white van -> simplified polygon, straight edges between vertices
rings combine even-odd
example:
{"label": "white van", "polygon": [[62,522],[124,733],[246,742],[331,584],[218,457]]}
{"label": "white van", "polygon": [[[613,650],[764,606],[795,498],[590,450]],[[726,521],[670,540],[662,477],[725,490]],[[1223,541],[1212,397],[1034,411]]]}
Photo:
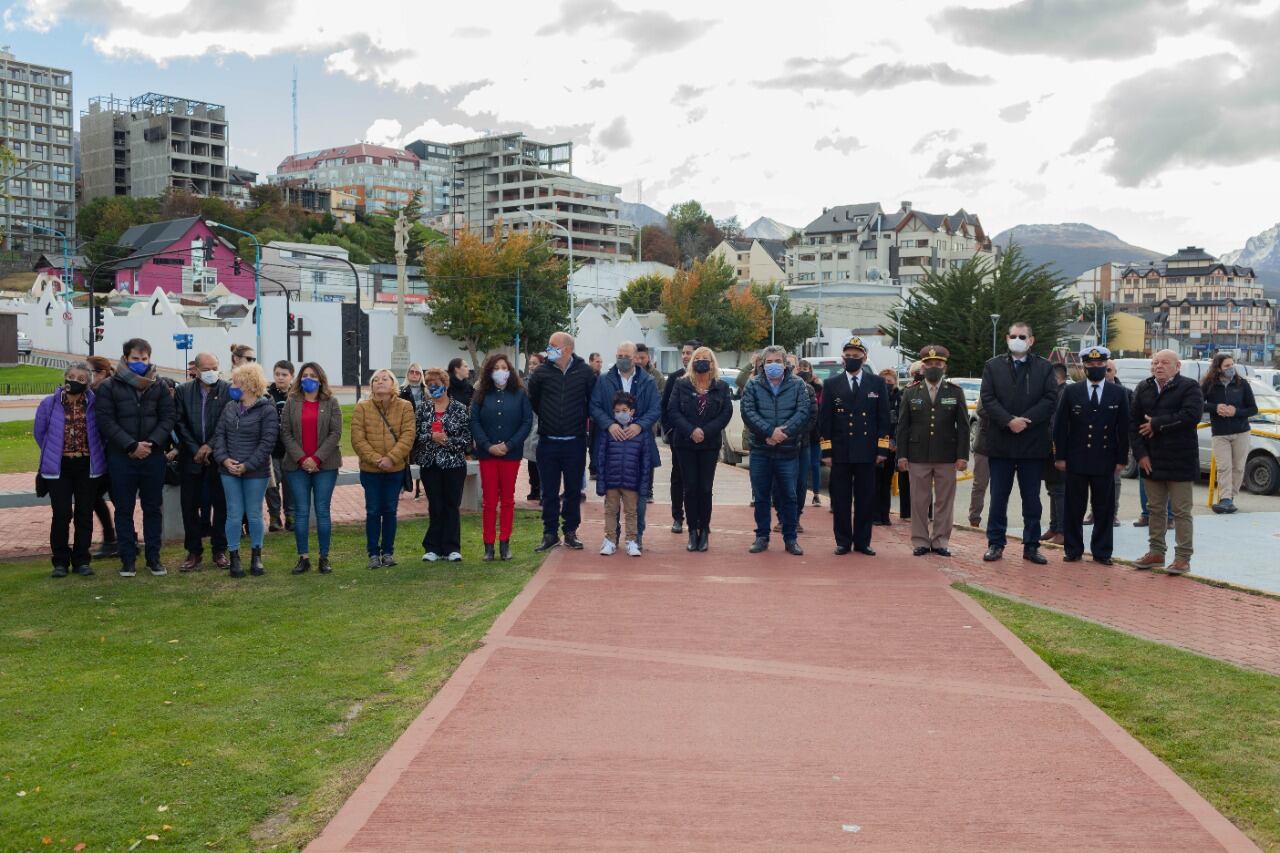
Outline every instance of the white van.
{"label": "white van", "polygon": [[[1122,358],[1116,360],[1118,381],[1126,387],[1133,388],[1141,381],[1151,376],[1151,358]],[[1182,360],[1179,373],[1199,382],[1211,365],[1211,360]],[[1240,374],[1249,378],[1259,378],[1259,369],[1237,362],[1237,369]]]}

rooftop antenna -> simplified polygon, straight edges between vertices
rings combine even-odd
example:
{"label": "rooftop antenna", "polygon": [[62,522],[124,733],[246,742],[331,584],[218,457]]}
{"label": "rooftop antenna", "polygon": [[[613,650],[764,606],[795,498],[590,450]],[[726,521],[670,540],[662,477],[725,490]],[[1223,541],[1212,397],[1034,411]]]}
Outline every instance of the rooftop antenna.
{"label": "rooftop antenna", "polygon": [[293,142],[293,152],[295,156],[299,153],[298,138],[298,90],[297,69],[296,64],[293,67],[292,90],[292,120]]}

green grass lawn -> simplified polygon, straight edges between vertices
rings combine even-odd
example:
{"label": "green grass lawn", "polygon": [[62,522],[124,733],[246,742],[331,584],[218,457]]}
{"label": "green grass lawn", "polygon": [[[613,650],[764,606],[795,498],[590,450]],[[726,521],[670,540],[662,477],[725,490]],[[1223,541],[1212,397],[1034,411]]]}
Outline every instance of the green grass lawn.
{"label": "green grass lawn", "polygon": [[961,586],[1060,674],[1072,686],[1114,719],[1254,840],[1263,850],[1280,851],[1280,677],[1251,671],[971,588]]}
{"label": "green grass lawn", "polygon": [[[63,371],[55,368],[24,364],[10,367],[0,367],[0,386],[9,383],[36,383],[47,384],[49,392],[63,381]],[[0,388],[0,393],[4,389]]]}
{"label": "green grass lawn", "polygon": [[[210,567],[197,574],[120,579],[111,563],[101,564],[95,578],[51,580],[46,559],[0,564],[0,847],[6,850],[72,850],[82,842],[88,851],[153,849],[146,836],[159,836],[156,848],[199,850],[297,849],[313,838],[531,576],[541,558],[531,552],[541,528],[534,513],[517,514],[515,561],[481,563],[478,517],[463,517],[466,563],[420,563],[424,519],[400,525],[398,567],[366,570],[363,526],[338,529],[333,546],[334,574],[292,576],[293,534],[274,534],[267,539],[267,576],[236,581]],[[166,564],[176,568],[180,551],[166,549]]]}

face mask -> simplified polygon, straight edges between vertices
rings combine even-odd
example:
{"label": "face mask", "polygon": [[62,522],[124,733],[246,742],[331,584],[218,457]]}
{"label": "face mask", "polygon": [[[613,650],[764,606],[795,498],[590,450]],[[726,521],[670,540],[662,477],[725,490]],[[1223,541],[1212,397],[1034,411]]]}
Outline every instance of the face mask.
{"label": "face mask", "polygon": [[239,401],[242,399],[243,393],[241,389],[233,386],[229,389],[228,394],[231,400],[235,401]]}
{"label": "face mask", "polygon": [[562,356],[562,352],[560,348],[552,346],[549,346],[545,352],[548,360],[554,362],[558,362]]}
{"label": "face mask", "polygon": [[73,380],[66,380],[66,388],[69,393],[73,395],[79,395],[84,393],[88,389],[88,384],[85,382]]}
{"label": "face mask", "polygon": [[923,380],[923,373],[912,373],[912,380],[918,382]]}
{"label": "face mask", "polygon": [[437,399],[443,396],[445,392],[445,387],[441,385],[429,385],[427,390],[430,397],[434,399]]}
{"label": "face mask", "polygon": [[935,383],[939,382],[943,376],[945,369],[940,367],[931,367],[923,369],[924,377],[928,382]]}
{"label": "face mask", "polygon": [[144,376],[150,368],[149,364],[142,362],[129,362],[128,367],[133,373],[139,376]]}
{"label": "face mask", "polygon": [[625,427],[631,423],[633,417],[631,412],[627,411],[623,411],[621,412],[615,412],[614,417],[618,424]]}
{"label": "face mask", "polygon": [[862,368],[865,359],[854,357],[844,357],[844,365],[847,372],[854,373],[858,371]]}
{"label": "face mask", "polygon": [[620,372],[625,374],[631,372],[633,368],[633,360],[629,357],[621,357],[616,360],[616,365],[619,371]]}
{"label": "face mask", "polygon": [[318,379],[308,377],[300,379],[300,386],[304,393],[314,393],[318,391],[320,387],[320,383]]}
{"label": "face mask", "polygon": [[219,378],[219,373],[215,370],[206,370],[199,373],[199,377],[202,382],[207,385],[215,385]]}
{"label": "face mask", "polygon": [[693,362],[693,369],[695,373],[702,374],[710,373],[711,368],[711,364],[710,360],[704,359],[700,359]]}
{"label": "face mask", "polygon": [[1233,365],[1232,367],[1222,368],[1222,377],[1227,381],[1232,381],[1236,375],[1236,369]]}
{"label": "face mask", "polygon": [[493,381],[497,386],[501,387],[506,385],[510,376],[510,371],[503,369],[496,369],[491,374]]}
{"label": "face mask", "polygon": [[1027,351],[1028,347],[1028,341],[1017,338],[1009,338],[1007,342],[1008,349],[1015,354],[1021,354]]}
{"label": "face mask", "polygon": [[767,363],[763,366],[766,377],[772,380],[781,378],[784,375],[785,369],[784,365],[780,363]]}
{"label": "face mask", "polygon": [[1106,372],[1107,368],[1105,366],[1086,366],[1085,371],[1089,380],[1093,382],[1102,382],[1106,377]]}

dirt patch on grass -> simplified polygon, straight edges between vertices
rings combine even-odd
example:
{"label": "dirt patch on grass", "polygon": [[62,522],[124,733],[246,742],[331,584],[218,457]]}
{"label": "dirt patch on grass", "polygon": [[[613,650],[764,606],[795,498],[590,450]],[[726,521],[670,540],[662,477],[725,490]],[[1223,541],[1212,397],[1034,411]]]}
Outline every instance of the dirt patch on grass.
{"label": "dirt patch on grass", "polygon": [[277,839],[281,834],[292,822],[292,812],[300,805],[300,799],[296,796],[291,795],[283,800],[276,812],[272,814],[256,825],[250,832],[251,839],[259,845]]}

